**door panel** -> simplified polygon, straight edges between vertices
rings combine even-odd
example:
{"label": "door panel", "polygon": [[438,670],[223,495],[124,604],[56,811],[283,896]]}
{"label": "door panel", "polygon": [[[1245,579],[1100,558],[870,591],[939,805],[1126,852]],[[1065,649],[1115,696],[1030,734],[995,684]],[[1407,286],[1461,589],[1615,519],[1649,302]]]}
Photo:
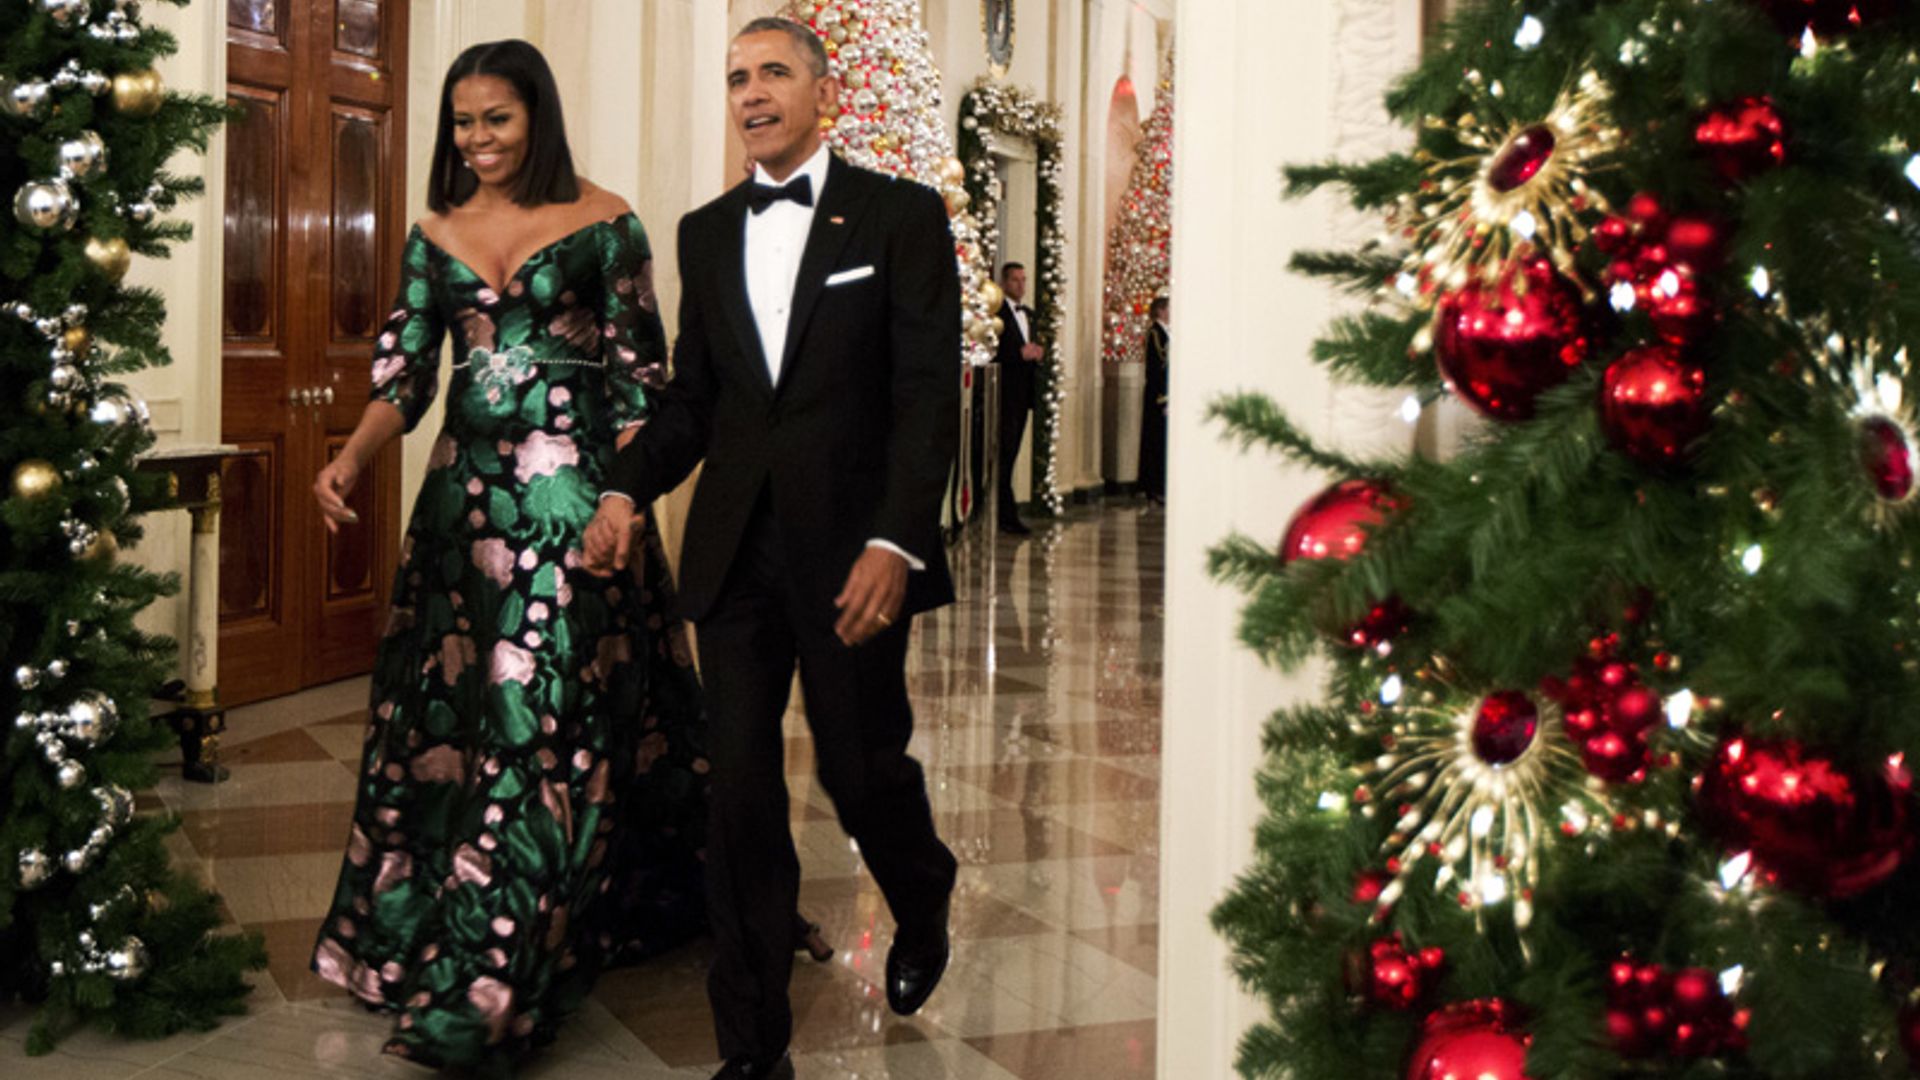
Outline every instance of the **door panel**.
{"label": "door panel", "polygon": [[228,467],[222,537],[221,693],[229,705],[281,694],[369,670],[397,551],[398,446],[381,456],[350,499],[362,520],[330,541],[309,492],[313,475],[343,446],[364,406],[372,345],[397,273],[403,202],[406,4],[373,0],[228,0],[229,99],[244,109],[244,119],[228,128],[222,439],[263,453]]}

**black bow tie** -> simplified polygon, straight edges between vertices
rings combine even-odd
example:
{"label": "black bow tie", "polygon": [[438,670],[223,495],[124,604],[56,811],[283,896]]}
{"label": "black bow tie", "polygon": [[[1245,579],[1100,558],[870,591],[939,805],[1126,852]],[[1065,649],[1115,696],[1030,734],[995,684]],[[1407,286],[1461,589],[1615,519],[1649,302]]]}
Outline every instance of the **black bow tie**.
{"label": "black bow tie", "polygon": [[758,215],[777,201],[790,200],[799,206],[810,207],[814,204],[811,180],[810,176],[802,175],[781,186],[775,186],[756,182],[749,188],[748,199],[751,212]]}

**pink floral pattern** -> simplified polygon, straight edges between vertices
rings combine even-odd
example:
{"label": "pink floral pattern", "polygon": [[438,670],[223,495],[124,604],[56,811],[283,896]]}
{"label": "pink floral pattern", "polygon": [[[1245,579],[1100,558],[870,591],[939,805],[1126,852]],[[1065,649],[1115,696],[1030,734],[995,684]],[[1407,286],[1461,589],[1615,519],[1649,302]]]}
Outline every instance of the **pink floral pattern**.
{"label": "pink floral pattern", "polygon": [[379,649],[355,809],[335,895],[312,954],[315,971],[396,1018],[389,1050],[419,1063],[496,1076],[552,1033],[610,956],[641,956],[697,930],[705,764],[698,751],[701,707],[683,632],[665,613],[671,601],[657,532],[641,536],[634,579],[598,579],[580,566],[579,549],[618,432],[645,420],[649,372],[663,370],[666,348],[653,302],[644,235],[631,215],[584,229],[538,252],[497,292],[416,230],[405,249],[400,296],[375,348],[372,392],[417,425],[434,396],[444,338],[454,359],[443,429],[433,442],[394,580],[393,605]]}

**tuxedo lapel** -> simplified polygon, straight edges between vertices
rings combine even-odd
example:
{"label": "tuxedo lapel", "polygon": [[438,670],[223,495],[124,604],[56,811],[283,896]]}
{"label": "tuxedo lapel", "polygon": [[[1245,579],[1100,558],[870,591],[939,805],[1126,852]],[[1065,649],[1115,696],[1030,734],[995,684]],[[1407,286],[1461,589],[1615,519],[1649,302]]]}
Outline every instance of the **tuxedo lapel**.
{"label": "tuxedo lapel", "polygon": [[745,262],[747,200],[746,184],[735,186],[727,195],[722,216],[722,234],[714,246],[718,253],[719,292],[723,313],[756,384],[770,394],[773,390],[771,375],[748,296]]}
{"label": "tuxedo lapel", "polygon": [[835,156],[830,156],[826,183],[816,210],[798,271],[781,366],[781,383],[785,383],[797,359],[798,346],[803,337],[812,313],[823,291],[825,279],[833,270],[867,201],[864,186],[867,178]]}

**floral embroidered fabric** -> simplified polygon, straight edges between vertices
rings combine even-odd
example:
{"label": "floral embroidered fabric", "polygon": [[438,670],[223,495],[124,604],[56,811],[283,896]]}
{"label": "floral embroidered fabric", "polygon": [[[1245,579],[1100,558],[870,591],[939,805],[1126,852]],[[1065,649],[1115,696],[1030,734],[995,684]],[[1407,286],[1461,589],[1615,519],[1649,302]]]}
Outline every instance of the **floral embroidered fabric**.
{"label": "floral embroidered fabric", "polygon": [[575,231],[528,258],[499,293],[416,227],[405,244],[402,288],[373,360],[373,398],[394,403],[415,427],[435,395],[441,339],[451,333],[454,357],[445,418],[406,533],[388,628],[378,653],[358,798],[337,892],[315,948],[314,969],[372,1006],[399,1013],[389,1051],[424,1062],[505,1076],[523,1051],[547,1040],[607,963],[650,954],[699,932],[704,918],[698,849],[704,834],[705,764],[700,696],[683,627],[667,614],[670,585],[659,539],[649,528],[632,574],[600,578],[583,570],[579,550],[621,428],[645,421],[648,388],[664,380],[665,344],[652,290],[647,237],[630,214]]}

